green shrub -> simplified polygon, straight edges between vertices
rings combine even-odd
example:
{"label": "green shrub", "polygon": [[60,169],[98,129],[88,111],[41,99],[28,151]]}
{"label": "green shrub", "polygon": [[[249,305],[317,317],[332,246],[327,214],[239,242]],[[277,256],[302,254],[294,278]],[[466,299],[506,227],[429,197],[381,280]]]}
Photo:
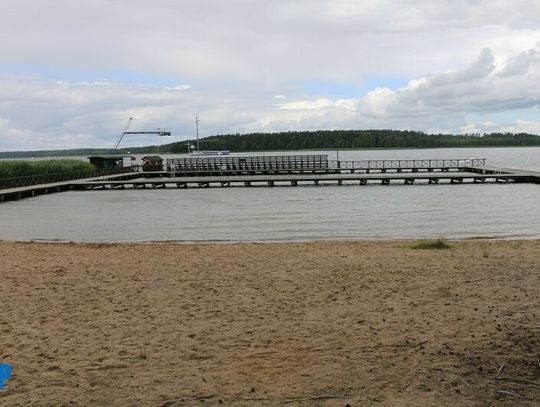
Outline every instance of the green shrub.
{"label": "green shrub", "polygon": [[90,171],[96,169],[90,163],[78,160],[39,160],[35,161],[11,160],[9,161],[0,161],[0,178],[22,177],[24,176],[41,175],[57,173],[62,173],[82,171]]}
{"label": "green shrub", "polygon": [[409,248],[412,249],[448,249],[452,247],[449,243],[444,240],[439,238],[439,239],[434,240],[424,239],[416,241],[406,246]]}

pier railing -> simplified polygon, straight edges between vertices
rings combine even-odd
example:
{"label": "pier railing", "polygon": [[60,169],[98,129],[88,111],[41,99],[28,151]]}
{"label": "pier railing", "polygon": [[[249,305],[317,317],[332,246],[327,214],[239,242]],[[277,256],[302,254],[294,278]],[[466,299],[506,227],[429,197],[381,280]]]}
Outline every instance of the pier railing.
{"label": "pier railing", "polygon": [[482,158],[473,158],[471,159],[429,159],[407,160],[373,160],[351,161],[341,161],[333,160],[329,161],[329,168],[356,169],[418,169],[461,168],[485,166],[486,159]]}
{"label": "pier railing", "polygon": [[382,160],[342,161],[328,159],[327,155],[288,155],[284,156],[223,157],[175,158],[166,160],[166,170],[177,172],[221,172],[244,173],[248,172],[297,171],[307,171],[376,170],[399,170],[404,169],[419,170],[480,167],[485,165],[486,159],[482,158],[462,159],[452,159]]}
{"label": "pier railing", "polygon": [[35,185],[46,184],[89,178],[99,177],[118,174],[135,172],[140,169],[136,166],[133,167],[119,168],[99,169],[87,171],[66,172],[37,175],[24,176],[20,177],[0,178],[0,189],[18,188]]}
{"label": "pier railing", "polygon": [[283,156],[255,156],[233,157],[215,157],[181,158],[167,159],[166,163],[167,169],[175,171],[209,171],[213,172],[218,171],[259,171],[320,169],[329,168],[328,159],[327,155],[285,155]]}

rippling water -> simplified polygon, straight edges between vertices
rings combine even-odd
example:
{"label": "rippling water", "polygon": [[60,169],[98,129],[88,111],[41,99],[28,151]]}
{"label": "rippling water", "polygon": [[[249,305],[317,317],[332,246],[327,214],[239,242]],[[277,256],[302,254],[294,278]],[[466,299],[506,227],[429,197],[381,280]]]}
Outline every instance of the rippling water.
{"label": "rippling water", "polygon": [[[433,237],[462,238],[479,236],[505,238],[540,238],[540,185],[524,184],[396,185],[369,185],[230,188],[197,189],[86,191],[74,191],[3,203],[0,207],[0,239],[17,240],[46,239],[85,241],[187,241],[208,240],[231,241],[266,241],[277,240],[418,238]],[[361,151],[339,152],[340,159],[425,158],[488,158],[488,165],[536,170],[540,172],[540,148],[499,148],[495,149],[464,149]],[[328,152],[331,159],[337,152]]]}

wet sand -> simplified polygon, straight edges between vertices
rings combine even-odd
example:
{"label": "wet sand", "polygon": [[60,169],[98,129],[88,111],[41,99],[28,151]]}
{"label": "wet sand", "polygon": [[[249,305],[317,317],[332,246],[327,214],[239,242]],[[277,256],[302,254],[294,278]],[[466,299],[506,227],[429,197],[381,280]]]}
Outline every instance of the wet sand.
{"label": "wet sand", "polygon": [[399,242],[330,242],[259,244],[100,244],[0,243],[1,270],[0,363],[11,363],[14,372],[0,393],[0,405],[184,406],[189,405],[278,406],[351,406],[540,405],[540,241],[468,241],[457,242],[449,250],[411,250]]}

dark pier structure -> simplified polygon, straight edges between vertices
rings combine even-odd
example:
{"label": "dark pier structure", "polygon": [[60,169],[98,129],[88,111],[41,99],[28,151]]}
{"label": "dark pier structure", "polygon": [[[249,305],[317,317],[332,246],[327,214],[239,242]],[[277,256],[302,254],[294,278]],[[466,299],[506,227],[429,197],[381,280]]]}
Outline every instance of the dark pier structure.
{"label": "dark pier structure", "polygon": [[281,156],[261,155],[262,156],[212,157],[192,157],[168,159],[163,163],[154,156],[150,166],[134,166],[122,169],[121,173],[110,174],[96,177],[66,179],[56,182],[44,182],[31,185],[15,184],[7,184],[0,179],[0,202],[67,190],[120,189],[131,188],[138,189],[207,187],[229,187],[322,185],[323,184],[337,185],[352,184],[360,185],[375,184],[424,184],[501,183],[533,183],[540,184],[540,172],[526,171],[486,166],[486,159],[438,159],[345,161],[329,160],[327,155],[285,155]]}

